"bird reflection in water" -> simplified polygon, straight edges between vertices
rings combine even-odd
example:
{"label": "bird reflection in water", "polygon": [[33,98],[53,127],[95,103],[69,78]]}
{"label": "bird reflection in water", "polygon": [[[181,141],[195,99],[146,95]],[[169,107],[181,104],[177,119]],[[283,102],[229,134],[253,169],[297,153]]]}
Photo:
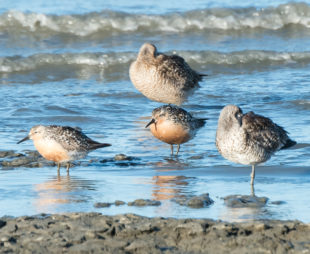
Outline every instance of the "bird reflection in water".
{"label": "bird reflection in water", "polygon": [[38,184],[34,185],[34,189],[37,193],[37,196],[34,202],[34,206],[38,212],[45,212],[47,213],[56,212],[58,208],[62,205],[68,205],[76,203],[85,203],[89,200],[90,192],[96,190],[93,181],[82,179],[68,175],[64,176],[58,175],[45,182]]}
{"label": "bird reflection in water", "polygon": [[187,181],[188,177],[176,175],[156,175],[158,176],[153,176],[152,180],[154,184],[155,185],[153,190],[152,197],[156,200],[168,200],[182,195],[182,194],[184,187],[188,185]]}
{"label": "bird reflection in water", "polygon": [[[172,174],[173,171],[176,172],[184,169],[184,167],[189,165],[183,163],[178,160],[174,160],[169,158],[167,158],[165,162],[160,162],[156,164],[156,170],[158,173],[158,175],[152,177],[152,183],[154,186],[152,195],[153,199],[158,200],[167,200],[184,195],[184,190],[185,192],[186,187],[189,183],[188,182],[189,177],[177,174]],[[171,172],[171,173],[167,174],[166,172]]]}

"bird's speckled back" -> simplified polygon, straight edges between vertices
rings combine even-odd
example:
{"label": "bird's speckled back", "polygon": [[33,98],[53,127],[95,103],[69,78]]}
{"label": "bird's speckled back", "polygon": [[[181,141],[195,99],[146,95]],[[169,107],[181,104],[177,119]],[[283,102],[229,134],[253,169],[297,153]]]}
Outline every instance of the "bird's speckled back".
{"label": "bird's speckled back", "polygon": [[130,78],[135,87],[144,95],[150,99],[159,102],[181,105],[193,91],[194,89],[199,87],[198,82],[202,80],[202,75],[191,69],[189,65],[184,60],[182,57],[176,55],[168,56],[157,52],[156,46],[146,43],[142,45],[137,58],[131,65],[129,70]]}
{"label": "bird's speckled back", "polygon": [[155,118],[162,117],[166,117],[168,121],[169,120],[172,121],[177,124],[182,124],[183,126],[187,126],[190,129],[197,129],[202,127],[206,124],[204,119],[198,119],[193,117],[190,113],[179,107],[170,105],[164,105],[162,106],[157,108],[153,110],[152,114],[152,118],[157,119]]}
{"label": "bird's speckled back", "polygon": [[65,149],[68,151],[75,151],[86,152],[91,150],[96,149],[96,146],[101,144],[89,138],[82,132],[78,128],[74,128],[67,126],[59,126],[53,125],[45,126],[39,125],[41,126],[35,126],[30,130],[35,134],[36,131],[40,131],[41,138],[46,139],[50,139],[54,140],[58,143]]}

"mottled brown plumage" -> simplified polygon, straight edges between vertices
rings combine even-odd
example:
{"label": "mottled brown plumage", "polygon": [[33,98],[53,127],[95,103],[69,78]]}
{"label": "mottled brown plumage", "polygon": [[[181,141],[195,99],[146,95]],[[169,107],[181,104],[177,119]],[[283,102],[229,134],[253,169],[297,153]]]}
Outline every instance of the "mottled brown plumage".
{"label": "mottled brown plumage", "polygon": [[67,166],[67,171],[69,171],[70,164],[69,162],[78,159],[85,157],[90,151],[103,147],[110,146],[110,144],[96,142],[88,137],[78,128],[74,128],[67,126],[60,126],[52,125],[48,126],[38,125],[31,128],[28,136],[18,142],[19,143],[29,139],[32,139],[37,150],[45,159],[53,161],[58,163],[58,171],[61,162],[68,162]]}
{"label": "mottled brown plumage", "polygon": [[218,122],[218,125],[216,135],[216,145],[218,150],[223,157],[234,162],[247,165],[252,165],[252,171],[251,184],[254,185],[255,169],[255,165],[267,161],[276,151],[290,147],[297,143],[289,138],[286,131],[281,127],[268,118],[250,112],[243,114],[241,109],[234,105],[227,105],[221,112]]}
{"label": "mottled brown plumage", "polygon": [[189,113],[183,109],[176,106],[165,105],[152,110],[152,120],[148,123],[146,127],[150,126],[151,131],[154,136],[160,140],[171,145],[171,153],[173,156],[173,145],[177,143],[178,147],[176,155],[178,155],[180,145],[192,139],[196,134],[197,130],[205,125],[205,119],[199,119],[195,118]]}
{"label": "mottled brown plumage", "polygon": [[247,136],[246,140],[248,145],[252,143],[258,144],[265,149],[267,153],[271,154],[276,151],[283,148],[289,139],[286,131],[280,126],[274,123],[268,118],[255,114],[251,111],[243,115],[242,120],[242,127],[246,130]]}
{"label": "mottled brown plumage", "polygon": [[129,72],[131,81],[138,90],[144,95],[150,99],[158,102],[181,105],[193,91],[194,89],[199,87],[198,82],[202,80],[202,76],[207,76],[198,73],[192,69],[189,66],[182,57],[175,55],[170,56],[159,53],[154,45],[148,43],[144,43],[140,50],[137,59],[131,64]]}

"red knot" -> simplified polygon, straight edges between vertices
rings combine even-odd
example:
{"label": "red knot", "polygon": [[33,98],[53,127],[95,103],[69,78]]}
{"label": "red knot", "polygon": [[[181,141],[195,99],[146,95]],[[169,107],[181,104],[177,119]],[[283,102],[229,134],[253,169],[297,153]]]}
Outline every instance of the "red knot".
{"label": "red knot", "polygon": [[141,47],[137,58],[131,65],[129,70],[130,78],[135,87],[145,96],[151,100],[163,103],[181,105],[195,89],[199,87],[198,82],[202,80],[202,77],[208,75],[200,74],[192,69],[190,67],[183,58],[177,55],[173,55],[169,56],[158,52],[155,46],[146,42]]}
{"label": "red knot", "polygon": [[268,160],[277,150],[289,148],[297,143],[289,138],[286,131],[280,126],[276,124],[270,119],[260,115],[250,112],[243,114],[242,110],[238,106],[232,105],[227,105],[222,110],[219,117],[216,135],[216,145],[219,152],[223,157],[233,162],[246,165],[252,165],[251,182],[251,186],[254,186],[255,170],[255,166]]}
{"label": "red knot", "polygon": [[180,145],[192,139],[195,135],[198,129],[204,126],[206,119],[199,119],[195,118],[189,113],[183,109],[176,106],[166,105],[157,108],[152,111],[152,119],[146,126],[146,127],[150,126],[150,129],[153,135],[160,140],[171,145],[171,155],[173,155],[173,145],[177,143],[177,151],[176,156],[179,153]]}
{"label": "red knot", "polygon": [[59,173],[60,163],[67,163],[67,172],[69,172],[70,165],[70,161],[71,161],[83,158],[91,151],[100,148],[104,147],[111,146],[111,144],[104,143],[100,143],[93,140],[88,137],[78,128],[74,128],[67,126],[60,126],[52,125],[48,126],[39,125],[32,127],[28,135],[24,138],[18,142],[18,144],[29,139],[33,140],[34,145],[38,151],[45,159],[56,162],[58,165],[57,169]]}

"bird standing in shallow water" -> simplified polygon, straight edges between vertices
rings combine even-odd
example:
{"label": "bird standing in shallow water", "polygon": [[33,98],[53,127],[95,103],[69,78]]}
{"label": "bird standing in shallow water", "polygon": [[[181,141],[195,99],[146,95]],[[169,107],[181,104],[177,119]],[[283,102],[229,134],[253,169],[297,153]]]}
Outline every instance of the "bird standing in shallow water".
{"label": "bird standing in shallow water", "polygon": [[182,57],[175,55],[170,56],[159,53],[154,45],[146,43],[141,46],[137,59],[131,64],[129,71],[130,78],[135,87],[145,96],[150,99],[159,102],[171,104],[181,105],[194,90],[199,87],[198,82],[202,80],[202,77],[207,75],[197,73],[188,65]]}
{"label": "bird standing in shallow water", "polygon": [[218,150],[223,157],[234,162],[246,165],[252,165],[251,182],[251,186],[254,186],[255,170],[255,165],[267,161],[277,150],[289,148],[297,143],[289,138],[286,131],[280,126],[274,123],[270,119],[254,113],[250,112],[243,114],[242,110],[237,106],[233,105],[227,105],[222,110],[219,117],[216,135],[216,145]]}
{"label": "bird standing in shallow water", "polygon": [[23,139],[18,142],[18,144],[29,139],[33,140],[34,145],[38,151],[45,159],[56,162],[58,165],[57,171],[59,172],[60,167],[60,163],[67,162],[67,172],[69,172],[70,165],[70,161],[71,161],[83,158],[91,151],[100,148],[104,147],[111,146],[111,144],[104,143],[100,143],[93,140],[88,137],[77,128],[74,128],[66,126],[60,126],[52,125],[48,126],[38,125],[33,127],[32,127],[28,135]]}
{"label": "bird standing in shallow water", "polygon": [[152,133],[155,137],[162,141],[171,145],[171,155],[173,155],[173,143],[178,145],[176,156],[179,153],[180,145],[192,139],[195,135],[198,129],[204,126],[207,119],[199,119],[195,118],[189,113],[183,109],[176,106],[166,105],[157,108],[152,111],[152,120],[146,125],[146,129],[149,125]]}

